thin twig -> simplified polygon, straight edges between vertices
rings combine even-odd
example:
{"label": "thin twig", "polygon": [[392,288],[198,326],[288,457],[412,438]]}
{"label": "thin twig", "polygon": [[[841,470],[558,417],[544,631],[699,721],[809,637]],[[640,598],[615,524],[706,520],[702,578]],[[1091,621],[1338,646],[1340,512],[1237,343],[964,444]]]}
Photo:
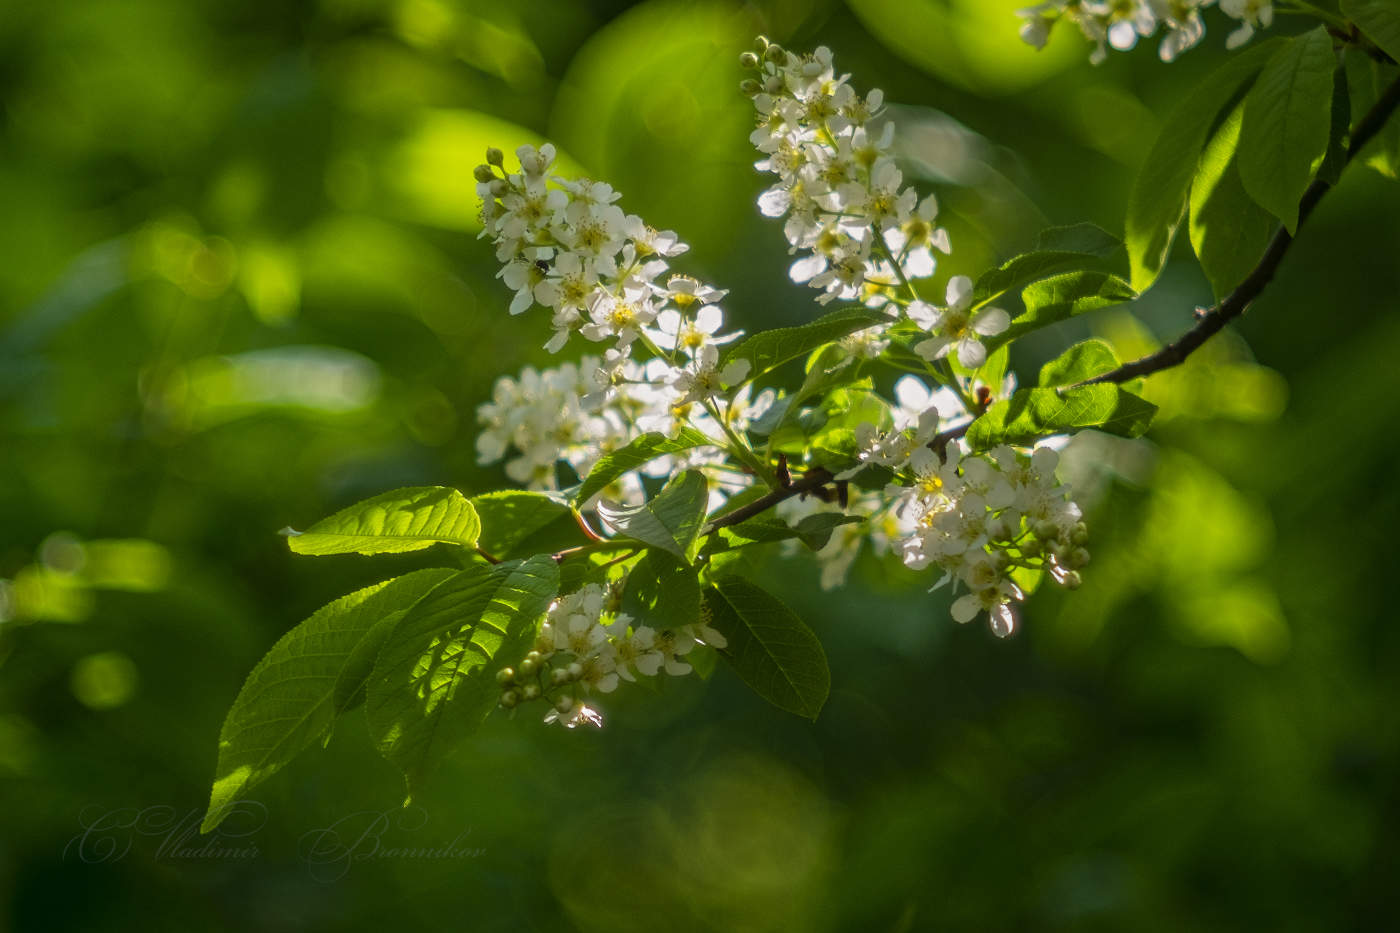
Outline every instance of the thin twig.
{"label": "thin twig", "polygon": [[[1282,226],[1275,235],[1256,267],[1226,298],[1199,316],[1198,323],[1177,340],[1154,353],[1078,384],[1120,383],[1179,365],[1192,353],[1229,322],[1243,313],[1271,281],[1294,239]],[[1384,93],[1358,124],[1349,144],[1344,164],[1348,165],[1377,134],[1400,105],[1400,80],[1396,80]],[[1319,178],[1306,190],[1300,203],[1298,225],[1299,229],[1332,184]]]}
{"label": "thin twig", "polygon": [[826,469],[819,467],[805,473],[802,478],[793,480],[789,485],[775,489],[750,503],[715,519],[705,528],[704,534],[712,533],[720,528],[734,525],[760,514],[787,499],[804,494],[815,493],[834,480],[834,475]]}

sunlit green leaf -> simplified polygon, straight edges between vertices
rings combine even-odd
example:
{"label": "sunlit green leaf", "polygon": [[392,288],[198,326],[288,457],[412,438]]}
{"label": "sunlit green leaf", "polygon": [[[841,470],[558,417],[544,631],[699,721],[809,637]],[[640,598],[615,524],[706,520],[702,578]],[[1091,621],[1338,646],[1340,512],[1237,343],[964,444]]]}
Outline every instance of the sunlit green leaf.
{"label": "sunlit green leaf", "polygon": [[1025,334],[1081,314],[1133,301],[1139,296],[1124,280],[1110,273],[1091,271],[1077,271],[1054,276],[1032,283],[1021,293],[1026,310],[1012,320],[1008,329],[984,341],[990,354]]}
{"label": "sunlit green leaf", "polygon": [[1247,194],[1240,180],[1236,150],[1245,109],[1242,103],[1234,109],[1205,147],[1190,193],[1189,231],[1192,245],[1217,298],[1223,298],[1244,280],[1260,259],[1277,229],[1277,220]]}
{"label": "sunlit green leaf", "polygon": [[678,475],[656,496],[641,505],[626,507],[608,503],[599,504],[597,511],[600,517],[618,533],[673,554],[684,561],[690,561],[690,551],[703,525],[708,505],[708,482],[700,471],[688,470]]}
{"label": "sunlit green leaf", "polygon": [[1288,40],[1271,38],[1234,57],[1194,87],[1171,113],[1138,173],[1129,198],[1124,234],[1131,268],[1130,282],[1138,292],[1147,289],[1156,279],[1166,261],[1177,226],[1182,217],[1200,153],[1222,110],[1253,82],[1269,58]]}
{"label": "sunlit green leaf", "polygon": [[1337,65],[1331,38],[1325,26],[1320,26],[1291,40],[1270,58],[1245,100],[1243,124],[1239,131],[1238,160],[1240,178],[1250,197],[1282,221],[1291,234],[1296,230],[1299,202],[1325,156],[1328,143],[1334,74]]}
{"label": "sunlit green leaf", "polygon": [[705,590],[705,602],[710,618],[708,623],[726,637],[727,645],[720,653],[745,683],[761,697],[781,709],[815,720],[826,700],[830,686],[830,675],[825,654],[815,634],[781,601],[752,583],[737,577],[725,577]]}
{"label": "sunlit green leaf", "polygon": [[722,366],[741,360],[748,360],[751,365],[748,377],[753,378],[789,360],[808,354],[826,344],[878,324],[891,323],[892,319],[882,313],[858,305],[833,311],[807,324],[793,327],[771,329],[750,336],[733,345],[723,357]]}
{"label": "sunlit green leaf", "polygon": [[1075,344],[1057,358],[1045,364],[1040,371],[1039,382],[1040,387],[1050,387],[1071,385],[1110,371],[1118,367],[1121,363],[1112,347],[1106,341],[1094,339]]}
{"label": "sunlit green leaf", "polygon": [[981,276],[976,283],[973,296],[974,304],[990,303],[1003,294],[1023,287],[1042,278],[1063,273],[1084,270],[1111,272],[1115,264],[1111,261],[1122,248],[1123,243],[1095,225],[1086,223],[1065,227],[1049,228],[1041,233],[1035,250],[1015,257]]}
{"label": "sunlit green leaf", "polygon": [[477,546],[497,559],[517,558],[558,551],[582,543],[583,536],[568,506],[557,499],[542,493],[518,490],[506,490],[475,496],[470,501],[479,516],[481,530]]}
{"label": "sunlit green leaf", "polygon": [[498,669],[521,658],[535,638],[540,620],[559,587],[559,567],[550,557],[542,555],[489,567],[477,564],[455,574],[412,607],[385,641],[367,686],[366,714],[372,736],[381,753],[404,772],[411,797],[432,767],[477,728],[498,702],[500,687],[495,678]]}
{"label": "sunlit green leaf", "polygon": [[658,432],[649,432],[636,437],[623,447],[600,458],[590,471],[585,481],[574,496],[574,502],[578,504],[585,503],[624,474],[664,455],[683,452],[697,447],[716,444],[714,440],[692,427],[684,427],[674,438]]}
{"label": "sunlit green leaf", "polygon": [[622,609],[633,616],[637,623],[663,629],[693,624],[699,621],[701,595],[697,569],[687,565],[666,552],[652,549],[646,552],[629,573],[623,595]]}
{"label": "sunlit green leaf", "polygon": [[997,403],[970,425],[965,438],[974,450],[984,450],[1004,443],[1024,445],[1043,437],[1088,428],[1129,437],[1138,437],[1146,431],[1157,407],[1114,384],[1096,384],[1067,389],[1035,388],[1017,390],[1010,398]]}
{"label": "sunlit green leaf", "polygon": [[[220,824],[226,808],[254,786],[278,771],[298,753],[328,733],[337,712],[345,707],[336,698],[349,699],[367,674],[366,653],[358,649],[379,621],[405,610],[454,574],[455,570],[431,569],[412,573],[356,591],[325,606],[282,637],[250,673],[226,717],[220,734],[218,763],[209,808],[202,828],[205,833]],[[370,652],[367,659],[371,667],[375,656]]]}
{"label": "sunlit green leaf", "polygon": [[450,543],[469,548],[476,546],[481,526],[474,508],[459,491],[445,487],[410,487],[390,491],[355,504],[313,525],[304,532],[287,529],[289,547],[295,553],[311,555],[402,553],[426,548],[436,543]]}

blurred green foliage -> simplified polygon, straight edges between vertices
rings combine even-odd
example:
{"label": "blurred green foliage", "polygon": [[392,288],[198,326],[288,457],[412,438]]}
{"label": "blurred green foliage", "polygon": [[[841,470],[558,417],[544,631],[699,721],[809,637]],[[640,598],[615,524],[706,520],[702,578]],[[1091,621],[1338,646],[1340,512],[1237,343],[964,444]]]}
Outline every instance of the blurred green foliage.
{"label": "blurred green foliage", "polygon": [[[1307,227],[1272,288],[1239,328],[1142,390],[1163,415],[1147,442],[1088,436],[1066,466],[1091,495],[1094,561],[1084,588],[1032,599],[1021,638],[996,643],[980,627],[953,628],[939,600],[903,569],[863,558],[850,587],[821,594],[813,565],[775,557],[758,569],[821,634],[832,662],[832,699],[815,726],[768,708],[730,673],[616,701],[605,730],[580,734],[498,717],[394,824],[384,845],[431,846],[462,836],[471,854],[372,859],[316,874],[305,834],[369,810],[391,810],[400,779],[356,729],[339,735],[259,789],[266,819],[251,859],[180,856],[162,810],[117,833],[130,850],[94,854],[82,828],[105,814],[162,807],[198,816],[206,799],[221,718],[255,660],[289,627],[338,594],[431,563],[431,555],[316,561],[291,556],[275,533],[394,486],[452,484],[472,494],[505,485],[474,462],[474,408],[502,372],[545,359],[543,317],[508,315],[478,226],[471,173],[485,146],[554,140],[578,170],[609,180],[626,207],[692,242],[704,278],[731,289],[730,314],[747,330],[809,318],[812,300],[786,279],[783,242],[754,208],[747,104],[734,57],[762,30],[793,48],[828,43],[859,86],[879,85],[898,104],[903,158],[941,197],[955,246],[942,274],[975,273],[1031,243],[1048,222],[1122,227],[1125,192],[1164,114],[1189,84],[1220,62],[1217,42],[1165,67],[1146,49],[1091,70],[1070,34],[1036,55],[1015,39],[1019,1],[69,0],[0,10],[0,781],[8,804],[0,828],[0,929],[380,929],[447,925],[470,930],[1377,929],[1393,915],[1400,849],[1400,683],[1393,597],[1387,583],[1399,507],[1400,191],[1393,182],[1353,167]],[[1024,374],[1091,332],[1128,358],[1185,328],[1210,288],[1182,250],[1132,315],[1086,316],[1015,348]]]}

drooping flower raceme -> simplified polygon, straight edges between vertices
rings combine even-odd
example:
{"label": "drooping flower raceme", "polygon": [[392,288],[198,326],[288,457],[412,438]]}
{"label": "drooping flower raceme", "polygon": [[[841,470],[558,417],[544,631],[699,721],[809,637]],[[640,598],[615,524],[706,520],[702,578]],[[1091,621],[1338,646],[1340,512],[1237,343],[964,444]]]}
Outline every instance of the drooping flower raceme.
{"label": "drooping flower raceme", "polygon": [[[1216,4],[1214,0],[1048,0],[1018,12],[1024,21],[1020,33],[1023,40],[1037,48],[1043,48],[1054,25],[1062,19],[1074,24],[1095,45],[1089,60],[1096,65],[1106,60],[1109,47],[1122,51],[1133,49],[1139,39],[1151,36],[1160,29],[1162,36],[1158,49],[1160,58],[1168,63],[1201,41],[1206,29],[1201,10]],[[1226,47],[1233,49],[1247,42],[1258,28],[1267,28],[1273,21],[1273,0],[1220,0],[1219,7],[1223,13],[1242,24],[1227,37]]]}
{"label": "drooping flower raceme", "polygon": [[[836,69],[828,48],[803,57],[762,41],[743,61],[758,74],[743,85],[754,101],[759,123],[750,140],[766,157],[755,166],[780,178],[758,197],[762,214],[785,218],[784,232],[797,259],[791,278],[824,289],[817,301],[850,300],[896,312],[898,319],[864,332],[877,341],[869,358],[880,359],[894,342],[929,362],[929,377],[944,384],[936,394],[909,375],[896,386],[901,405],[891,411],[891,427],[865,422],[854,427],[856,465],[837,475],[848,482],[872,466],[891,472],[894,480],[881,492],[849,495],[845,510],[867,518],[862,524],[841,526],[818,554],[826,587],[843,579],[863,541],[869,539],[877,552],[893,550],[914,570],[936,565],[944,571],[939,586],[951,581],[969,591],[953,603],[953,618],[964,622],[985,611],[995,634],[1007,637],[1016,627],[1012,604],[1024,596],[1016,578],[1046,570],[1056,582],[1073,586],[1087,558],[1078,511],[1066,488],[1054,482],[1054,452],[1046,449],[1031,456],[1004,446],[983,457],[969,454],[955,441],[939,443],[938,428],[967,424],[995,396],[1009,395],[1010,385],[978,386],[977,372],[989,360],[986,342],[1009,329],[1010,315],[976,298],[971,278],[956,276],[949,281],[942,307],[923,298],[915,283],[934,274],[934,252],[949,253],[947,233],[936,226],[937,200],[904,186],[892,154],[894,124],[877,121],[884,97],[877,88],[862,97]],[[1155,16],[1128,16],[1130,3],[1121,10],[1127,27],[1148,35],[1157,24]],[[792,518],[832,506],[809,501],[786,503],[782,512]],[[1028,512],[1027,484],[1046,491]],[[933,365],[947,357],[958,362],[958,372]]]}
{"label": "drooping flower raceme", "polygon": [[[865,543],[916,570],[940,569],[937,585],[953,584],[952,616],[961,623],[983,615],[1004,638],[1017,628],[1015,605],[1041,574],[1072,587],[1088,558],[1080,512],[1054,474],[1055,452],[1004,447],[977,454],[957,439],[970,421],[1015,388],[992,344],[1010,327],[1010,316],[978,296],[970,278],[952,277],[939,304],[925,284],[950,246],[935,199],[908,186],[893,156],[894,124],[881,119],[882,93],[857,93],[824,48],[802,57],[765,42],[743,61],[757,75],[744,83],[758,114],[759,169],[777,177],[758,199],[763,214],[784,220],[783,231],[795,256],[790,277],[818,290],[817,302],[864,305],[870,310],[856,329],[820,348],[808,362],[807,384],[832,388],[792,393],[778,407],[773,389],[755,390],[746,355],[723,355],[738,333],[726,328],[722,290],[670,267],[688,249],[675,233],[656,230],[621,208],[619,193],[603,182],[558,177],[550,145],[518,149],[519,171],[509,173],[496,149],[476,171],[485,235],[494,243],[514,315],[543,305],[554,333],[546,348],[558,353],[577,336],[602,352],[497,380],[492,399],[478,408],[480,462],[505,461],[508,476],[531,489],[555,492],[588,475],[601,458],[652,431],[686,442],[612,479],[599,495],[633,505],[645,501],[647,484],[697,469],[708,481],[711,510],[761,480],[781,501],[777,515],[793,523],[815,512],[841,511],[817,551],[823,587],[840,583]],[[554,602],[531,650],[500,674],[502,706],[547,700],[550,720],[570,726],[602,722],[595,698],[639,677],[686,674],[695,648],[724,648],[724,636],[703,621],[670,626],[622,599],[640,552],[602,540],[597,546],[625,551]],[[893,402],[883,400],[865,372],[913,365],[918,374],[897,381]],[[831,484],[789,497],[789,456]],[[789,447],[793,430],[810,439],[812,449]]]}

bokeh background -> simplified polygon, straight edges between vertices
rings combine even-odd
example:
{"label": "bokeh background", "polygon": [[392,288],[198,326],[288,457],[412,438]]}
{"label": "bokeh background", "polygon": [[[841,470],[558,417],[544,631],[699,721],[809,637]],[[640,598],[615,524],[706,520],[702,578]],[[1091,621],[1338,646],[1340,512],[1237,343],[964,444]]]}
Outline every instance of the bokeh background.
{"label": "bokeh background", "polygon": [[[101,859],[73,847],[85,821],[120,808],[198,815],[206,802],[221,718],[256,659],[287,629],[329,599],[435,558],[294,558],[275,534],[393,485],[450,484],[477,493],[505,483],[474,460],[475,409],[499,374],[545,361],[546,316],[513,318],[476,218],[471,170],[487,147],[553,140],[574,164],[624,191],[624,206],[690,241],[689,269],[730,290],[730,318],[749,331],[815,315],[811,294],[788,281],[780,229],[760,218],[737,55],[761,31],[796,49],[828,44],[859,87],[881,86],[895,104],[907,172],[940,195],[955,250],[939,274],[976,273],[1030,243],[1043,225],[1089,221],[1119,232],[1131,178],[1169,108],[1222,59],[1226,24],[1210,12],[1205,44],[1165,67],[1148,44],[1092,69],[1082,40],[1063,32],[1039,55],[1017,41],[1016,0],[775,0],[754,3],[574,0],[65,0],[0,8],[0,682],[0,930],[609,930],[1376,930],[1392,923],[1400,871],[1400,686],[1394,584],[1400,337],[1400,185],[1355,166],[1308,224],[1275,283],[1238,328],[1147,389],[1164,414],[1145,441],[1085,437],[1067,464],[1091,505],[1094,562],[1079,593],[1035,595],[1018,638],[997,643],[982,626],[956,627],[927,581],[865,555],[844,590],[822,594],[813,562],[772,554],[754,572],[809,620],[828,648],[835,688],[815,726],[766,707],[726,671],[609,699],[607,729],[576,733],[498,716],[432,783],[417,822],[386,831],[385,845],[430,846],[464,836],[472,858],[365,860],[337,879],[318,877],[298,854],[305,835],[351,814],[396,808],[403,786],[354,719],[254,794],[267,811],[252,859],[172,856],[167,832],[128,833]],[[1182,243],[1175,263],[1143,300],[1017,345],[1021,372],[1092,332],[1131,355],[1184,328],[1209,291]]]}

